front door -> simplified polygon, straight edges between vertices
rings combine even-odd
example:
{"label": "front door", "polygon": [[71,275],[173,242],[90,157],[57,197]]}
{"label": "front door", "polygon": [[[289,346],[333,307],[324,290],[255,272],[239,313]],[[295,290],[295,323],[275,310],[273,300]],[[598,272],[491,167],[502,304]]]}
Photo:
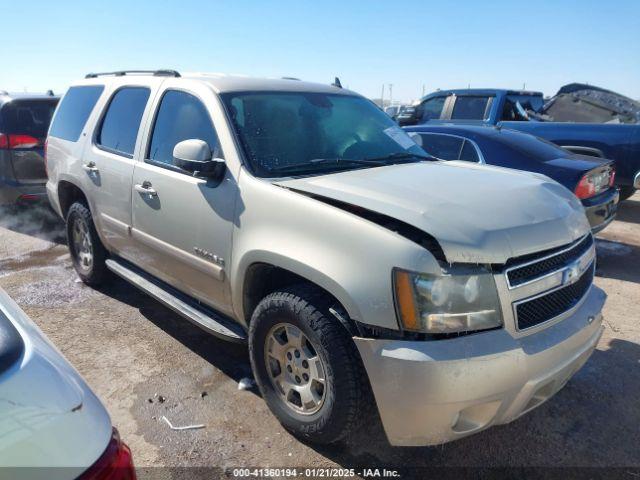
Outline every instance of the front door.
{"label": "front door", "polygon": [[204,86],[194,85],[191,91],[168,88],[160,95],[150,127],[142,160],[136,163],[133,176],[132,209],[132,232],[136,253],[130,260],[148,272],[169,283],[176,288],[214,307],[226,310],[226,289],[225,268],[230,255],[235,200],[237,196],[237,184],[228,171],[221,183],[199,178],[173,165],[173,149],[177,143],[189,139],[199,139],[208,143],[215,157],[224,158],[208,106],[215,107],[213,93]]}

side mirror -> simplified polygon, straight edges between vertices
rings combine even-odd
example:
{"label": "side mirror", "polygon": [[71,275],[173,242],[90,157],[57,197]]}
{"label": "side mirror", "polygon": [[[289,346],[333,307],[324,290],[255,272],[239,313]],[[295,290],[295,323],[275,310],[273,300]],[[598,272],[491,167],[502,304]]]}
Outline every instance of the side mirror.
{"label": "side mirror", "polygon": [[202,140],[198,139],[189,139],[180,142],[174,146],[173,152],[174,164],[178,167],[193,174],[194,176],[218,179],[222,177],[225,167],[224,159],[218,158],[212,158],[212,153],[208,144]]}

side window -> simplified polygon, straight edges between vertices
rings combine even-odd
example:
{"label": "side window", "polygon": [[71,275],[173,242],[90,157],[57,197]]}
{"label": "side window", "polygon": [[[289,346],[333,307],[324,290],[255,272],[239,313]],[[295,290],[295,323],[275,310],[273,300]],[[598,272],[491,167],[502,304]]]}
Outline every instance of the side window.
{"label": "side window", "polygon": [[426,121],[433,119],[440,119],[443,108],[447,97],[443,96],[438,96],[425,101],[420,105],[420,116],[421,120]]}
{"label": "side window", "polygon": [[473,162],[478,163],[480,160],[478,153],[474,145],[469,141],[465,139],[459,159],[461,160]]}
{"label": "side window", "polygon": [[422,140],[422,148],[428,153],[442,160],[459,160],[464,143],[464,139],[456,136],[436,134],[421,134]]}
{"label": "side window", "polygon": [[487,112],[487,108],[490,103],[491,96],[457,96],[454,104],[453,111],[451,115],[451,119],[466,120],[483,120],[485,117]]}
{"label": "side window", "polygon": [[104,89],[104,86],[79,86],[70,88],[59,105],[48,135],[55,137],[74,142],[78,140],[88,118]]}
{"label": "side window", "polygon": [[515,121],[519,120],[515,105],[510,99],[506,99],[503,107],[501,116],[500,121]]}
{"label": "side window", "polygon": [[152,161],[173,165],[173,150],[176,144],[186,139],[199,139],[207,142],[211,149],[214,157],[222,158],[222,154],[217,136],[209,115],[201,101],[193,95],[182,91],[168,90],[163,96],[155,118],[151,140],[147,158]]}
{"label": "side window", "polygon": [[150,89],[141,87],[125,87],[118,90],[113,96],[110,102],[96,138],[96,143],[107,149],[132,158],[142,116],[150,94]]}

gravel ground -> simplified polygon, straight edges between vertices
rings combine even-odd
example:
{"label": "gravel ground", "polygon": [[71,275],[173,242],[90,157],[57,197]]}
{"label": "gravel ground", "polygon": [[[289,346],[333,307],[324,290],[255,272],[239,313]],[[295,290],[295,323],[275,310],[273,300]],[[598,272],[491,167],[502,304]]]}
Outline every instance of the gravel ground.
{"label": "gravel ground", "polygon": [[[61,226],[48,212],[0,212],[0,286],[6,290],[72,362],[105,403],[124,439],[131,446],[137,467],[179,466],[262,467],[305,466],[317,467],[528,466],[640,466],[640,206],[639,194],[620,206],[618,219],[598,236],[597,246],[599,261],[596,283],[610,295],[605,308],[606,330],[591,360],[552,400],[517,421],[450,444],[431,448],[396,448],[388,445],[378,421],[348,443],[325,449],[303,444],[287,433],[272,416],[256,390],[238,390],[238,381],[251,375],[246,348],[211,337],[118,278],[99,291],[84,286],[73,273]],[[173,432],[161,419],[165,415],[174,425],[205,424],[205,429]]]}

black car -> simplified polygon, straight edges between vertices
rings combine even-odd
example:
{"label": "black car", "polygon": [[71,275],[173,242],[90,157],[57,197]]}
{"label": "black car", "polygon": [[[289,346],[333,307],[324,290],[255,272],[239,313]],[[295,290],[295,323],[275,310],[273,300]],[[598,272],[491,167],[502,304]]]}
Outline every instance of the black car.
{"label": "black car", "polygon": [[44,157],[44,146],[50,122],[59,99],[51,93],[42,95],[34,94],[10,94],[0,90],[0,205],[10,205],[35,202],[46,199],[45,185],[47,178]]}
{"label": "black car", "polygon": [[618,190],[614,187],[615,170],[613,161],[589,156],[574,154],[552,143],[532,135],[504,128],[485,126],[421,125],[404,129],[429,153],[442,160],[461,160],[487,164],[540,173],[550,177],[570,190],[581,200],[594,233],[603,229],[615,218],[619,197]]}

